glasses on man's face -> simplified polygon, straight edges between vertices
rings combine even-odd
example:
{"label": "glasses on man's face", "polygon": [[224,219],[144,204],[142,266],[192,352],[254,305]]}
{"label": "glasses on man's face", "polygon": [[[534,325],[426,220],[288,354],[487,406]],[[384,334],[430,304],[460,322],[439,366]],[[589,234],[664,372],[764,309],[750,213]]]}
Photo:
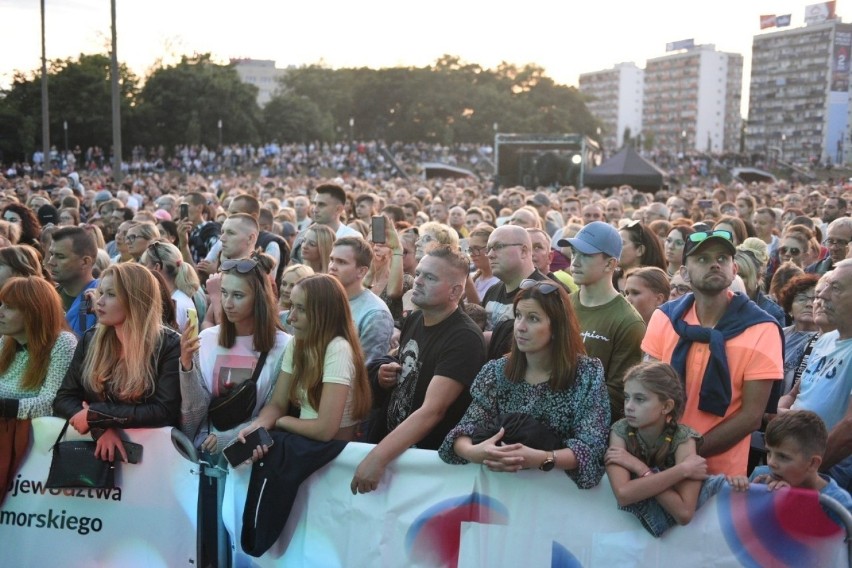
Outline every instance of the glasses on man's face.
{"label": "glasses on man's face", "polygon": [[221,272],[227,272],[236,269],[237,272],[241,274],[247,274],[256,268],[258,264],[256,260],[249,258],[243,259],[233,259],[222,262],[221,267]]}
{"label": "glasses on man's face", "polygon": [[519,246],[523,246],[523,243],[494,243],[488,245],[485,249],[486,254],[490,254],[492,251],[499,252],[508,247]]}
{"label": "glasses on man's face", "polygon": [[469,246],[468,251],[470,256],[479,256],[485,253],[487,247]]}
{"label": "glasses on man's face", "polygon": [[686,285],[672,285],[670,289],[671,293],[676,293],[680,295],[684,295],[691,292],[691,288]]}
{"label": "glasses on man's face", "polygon": [[780,255],[785,255],[789,254],[792,256],[797,256],[802,253],[801,249],[794,247],[789,247],[783,246],[779,248]]}
{"label": "glasses on man's face", "polygon": [[839,247],[840,248],[845,248],[849,245],[850,241],[841,239],[827,238],[821,243],[825,246],[829,248]]}
{"label": "glasses on man's face", "polygon": [[523,279],[518,287],[522,290],[528,290],[536,287],[543,295],[547,295],[557,290],[558,285],[544,280],[540,281],[532,279]]}
{"label": "glasses on man's face", "polygon": [[137,239],[141,239],[142,237],[138,235],[126,235],[124,240],[128,243],[133,244]]}

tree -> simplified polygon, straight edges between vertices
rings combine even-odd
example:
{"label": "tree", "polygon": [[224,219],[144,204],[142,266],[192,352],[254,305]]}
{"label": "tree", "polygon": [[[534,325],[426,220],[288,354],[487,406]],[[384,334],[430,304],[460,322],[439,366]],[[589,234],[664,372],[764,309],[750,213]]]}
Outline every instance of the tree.
{"label": "tree", "polygon": [[[111,146],[112,134],[110,68],[110,56],[103,54],[86,55],[82,53],[77,60],[68,59],[51,61],[48,71],[48,88],[51,142],[58,148],[64,147],[63,122],[68,121],[69,146],[79,145],[83,149],[96,145],[106,149]],[[27,73],[17,72],[14,76],[12,86],[2,93],[0,100],[0,131],[5,133],[0,140],[0,147],[8,158],[19,159],[31,156],[34,150],[41,147],[41,70]],[[119,65],[122,122],[123,132],[132,119],[133,105],[138,89],[138,78],[124,65]]]}
{"label": "tree", "polygon": [[138,120],[137,127],[142,134],[140,142],[146,145],[163,145],[170,147],[181,144],[205,144],[212,147],[217,145],[219,133],[218,123],[221,119],[223,123],[223,142],[258,143],[261,139],[256,87],[242,82],[233,66],[213,63],[209,54],[184,56],[176,66],[156,68],[148,78],[138,97]]}
{"label": "tree", "polygon": [[329,141],[333,139],[332,119],[330,113],[321,111],[318,105],[305,97],[284,93],[274,97],[264,106],[262,113],[265,135],[268,140],[276,140],[283,142]]}

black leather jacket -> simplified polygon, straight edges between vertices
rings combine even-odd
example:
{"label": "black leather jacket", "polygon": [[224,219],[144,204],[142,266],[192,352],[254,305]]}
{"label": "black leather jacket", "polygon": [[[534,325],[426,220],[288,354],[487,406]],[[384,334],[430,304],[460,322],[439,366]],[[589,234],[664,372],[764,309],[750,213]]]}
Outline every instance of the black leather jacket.
{"label": "black leather jacket", "polygon": [[82,370],[86,352],[93,338],[95,329],[88,330],[78,344],[71,363],[55,398],[53,406],[55,415],[64,418],[70,418],[82,409],[83,400],[89,404],[88,422],[91,428],[121,427],[126,428],[154,428],[179,425],[180,415],[180,394],[179,373],[180,335],[171,329],[162,328],[157,351],[152,355],[151,364],[156,368],[154,392],[138,402],[124,402],[95,394],[84,387],[82,380]]}

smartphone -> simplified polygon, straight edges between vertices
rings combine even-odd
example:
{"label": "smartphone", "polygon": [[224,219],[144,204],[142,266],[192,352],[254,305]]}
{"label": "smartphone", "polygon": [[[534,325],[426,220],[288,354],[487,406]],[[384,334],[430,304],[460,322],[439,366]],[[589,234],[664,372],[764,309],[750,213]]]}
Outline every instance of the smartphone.
{"label": "smartphone", "polygon": [[86,314],[90,314],[88,315],[94,314],[94,300],[92,295],[86,295],[85,298],[85,306]]}
{"label": "smartphone", "polygon": [[259,427],[245,436],[246,442],[242,444],[237,438],[223,449],[223,454],[232,467],[237,467],[252,457],[252,453],[257,446],[264,445],[271,447],[274,443],[274,441],[266,430]]}
{"label": "smartphone", "polygon": [[706,200],[700,200],[699,199],[698,204],[701,209],[712,209],[713,207],[713,200],[708,200],[704,199]]}
{"label": "smartphone", "polygon": [[459,240],[459,247],[462,253],[466,255],[469,255],[469,240],[465,238]]}
{"label": "smartphone", "polygon": [[372,232],[372,243],[386,243],[386,217],[382,215],[372,217],[372,224],[371,228]]}
{"label": "smartphone", "polygon": [[127,463],[134,464],[140,463],[142,459],[143,447],[141,444],[131,442],[127,441],[122,441],[127,455]]}
{"label": "smartphone", "polygon": [[187,317],[187,324],[184,332],[188,334],[190,340],[194,339],[198,334],[198,319],[197,310],[190,308],[186,309]]}
{"label": "smartphone", "polygon": [[180,205],[180,220],[184,220],[188,219],[189,213],[188,207],[189,207],[187,203],[183,203],[181,204]]}

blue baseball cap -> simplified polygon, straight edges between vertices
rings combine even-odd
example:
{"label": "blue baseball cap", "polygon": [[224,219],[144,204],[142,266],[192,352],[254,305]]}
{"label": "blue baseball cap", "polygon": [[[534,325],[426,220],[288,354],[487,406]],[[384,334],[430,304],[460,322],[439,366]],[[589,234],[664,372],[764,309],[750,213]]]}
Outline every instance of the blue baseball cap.
{"label": "blue baseball cap", "polygon": [[570,246],[584,254],[592,254],[603,253],[611,257],[619,258],[622,251],[622,240],[618,231],[613,226],[601,221],[595,221],[586,225],[572,238],[564,239],[560,239],[557,244],[561,247]]}

